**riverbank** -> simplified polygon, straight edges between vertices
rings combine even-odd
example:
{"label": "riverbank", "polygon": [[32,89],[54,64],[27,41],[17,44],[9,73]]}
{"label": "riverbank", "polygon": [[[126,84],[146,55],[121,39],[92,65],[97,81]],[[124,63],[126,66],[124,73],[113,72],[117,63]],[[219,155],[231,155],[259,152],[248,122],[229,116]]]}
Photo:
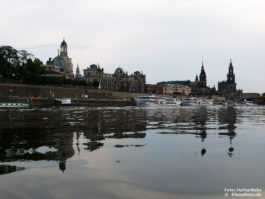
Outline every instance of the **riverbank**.
{"label": "riverbank", "polygon": [[92,99],[125,99],[137,97],[144,95],[149,95],[144,93],[139,93],[119,92],[115,92],[104,90],[85,87],[79,86],[80,87],[68,86],[49,86],[51,85],[43,86],[39,85],[21,84],[14,84],[0,83],[0,97],[8,97],[27,98],[31,98],[31,97],[44,99],[53,97],[54,98],[64,98],[79,99],[83,98]]}
{"label": "riverbank", "polygon": [[84,87],[73,87],[67,86],[63,87],[59,86],[41,86],[37,85],[15,84],[10,84],[0,83],[0,102],[24,102],[29,103],[31,107],[42,107],[57,106],[61,106],[61,103],[53,99],[56,98],[70,98],[73,106],[97,106],[95,107],[104,106],[136,106],[136,102],[132,99],[149,94],[143,93],[114,92],[103,90]]}

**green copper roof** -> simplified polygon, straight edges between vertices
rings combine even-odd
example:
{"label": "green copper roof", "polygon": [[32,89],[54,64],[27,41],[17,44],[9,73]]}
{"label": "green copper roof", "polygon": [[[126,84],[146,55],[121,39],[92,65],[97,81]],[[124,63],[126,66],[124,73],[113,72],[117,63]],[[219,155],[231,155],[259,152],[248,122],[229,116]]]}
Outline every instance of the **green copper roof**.
{"label": "green copper roof", "polygon": [[66,67],[67,65],[65,61],[61,56],[58,56],[56,57],[52,60],[54,65],[58,67]]}

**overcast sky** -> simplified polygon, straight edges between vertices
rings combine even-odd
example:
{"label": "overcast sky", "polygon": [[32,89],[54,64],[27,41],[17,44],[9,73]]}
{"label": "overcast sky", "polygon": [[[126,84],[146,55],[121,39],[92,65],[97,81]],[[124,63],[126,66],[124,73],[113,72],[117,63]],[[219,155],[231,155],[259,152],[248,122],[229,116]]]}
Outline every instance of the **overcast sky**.
{"label": "overcast sky", "polygon": [[265,0],[259,0],[93,0],[0,0],[1,10],[0,14],[1,20],[1,29],[0,33],[1,45],[10,45],[18,49],[24,49],[32,53],[44,62],[50,57],[55,57],[61,41],[64,37],[68,45],[68,52],[73,62],[75,70],[77,64],[83,69],[94,63],[100,63],[107,73],[113,73],[116,67],[120,66],[130,74],[136,70],[143,71],[147,77],[147,83],[155,83],[159,81],[180,80],[194,80],[196,74],[200,73],[201,62],[203,57],[207,77],[208,85],[217,87],[218,81],[226,80],[230,57],[233,61],[236,77],[237,87],[245,92],[265,92]]}

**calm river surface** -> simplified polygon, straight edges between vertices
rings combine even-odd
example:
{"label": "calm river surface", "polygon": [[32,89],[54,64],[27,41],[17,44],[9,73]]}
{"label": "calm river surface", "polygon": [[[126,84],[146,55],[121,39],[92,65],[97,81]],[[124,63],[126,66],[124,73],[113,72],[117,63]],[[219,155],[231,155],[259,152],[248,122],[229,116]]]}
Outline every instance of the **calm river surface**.
{"label": "calm river surface", "polygon": [[258,188],[262,190],[260,199],[265,197],[265,130],[265,106],[245,106],[182,107],[158,106],[147,107],[99,108],[71,107],[43,109],[13,110],[0,110],[0,198],[7,199],[41,199],[54,198],[67,199],[104,198],[108,199],[125,198],[133,199],[176,198],[195,199],[206,198],[224,198],[226,194],[231,194],[223,189],[252,188]]}

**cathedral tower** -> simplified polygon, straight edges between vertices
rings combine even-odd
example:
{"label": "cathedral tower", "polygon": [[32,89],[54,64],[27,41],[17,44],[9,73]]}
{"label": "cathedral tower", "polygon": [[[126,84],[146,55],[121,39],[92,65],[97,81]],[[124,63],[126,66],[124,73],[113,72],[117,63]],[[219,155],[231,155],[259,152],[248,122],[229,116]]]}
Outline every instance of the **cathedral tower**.
{"label": "cathedral tower", "polygon": [[69,56],[68,55],[67,50],[67,44],[63,38],[63,41],[61,42],[60,51],[60,56],[65,57]]}
{"label": "cathedral tower", "polygon": [[76,72],[76,78],[80,78],[81,76],[80,72],[79,65],[77,65]]}
{"label": "cathedral tower", "polygon": [[202,87],[206,87],[207,83],[206,78],[206,74],[204,68],[203,61],[202,63],[201,72],[199,78],[199,82]]}
{"label": "cathedral tower", "polygon": [[232,60],[230,60],[229,69],[227,76],[227,82],[230,83],[234,84],[235,82],[235,75],[233,71],[233,67]]}

